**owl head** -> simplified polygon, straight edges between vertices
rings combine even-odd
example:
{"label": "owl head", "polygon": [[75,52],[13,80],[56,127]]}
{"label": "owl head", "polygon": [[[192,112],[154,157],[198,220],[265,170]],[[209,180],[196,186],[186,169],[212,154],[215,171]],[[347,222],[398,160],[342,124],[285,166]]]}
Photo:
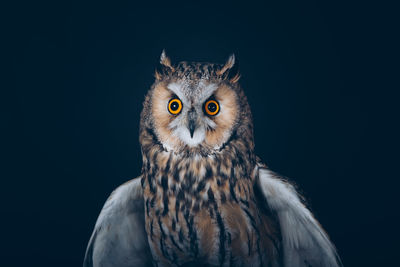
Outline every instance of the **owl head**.
{"label": "owl head", "polygon": [[[202,63],[192,62],[181,62],[173,65],[163,50],[160,59],[160,63],[155,72],[155,82],[147,94],[141,118],[141,130],[147,138],[149,134],[153,136],[152,142],[162,145],[163,149],[177,153],[186,152],[209,154],[222,149],[233,138],[248,138],[252,146],[252,129],[250,109],[245,96],[239,85],[239,74],[234,54],[230,56],[225,64]],[[141,136],[141,143],[146,142]]]}

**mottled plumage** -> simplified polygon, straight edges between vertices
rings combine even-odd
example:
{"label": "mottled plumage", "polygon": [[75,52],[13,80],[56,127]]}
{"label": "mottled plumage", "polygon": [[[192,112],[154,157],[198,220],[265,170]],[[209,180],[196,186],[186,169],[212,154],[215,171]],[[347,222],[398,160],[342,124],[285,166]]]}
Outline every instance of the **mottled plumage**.
{"label": "mottled plumage", "polygon": [[142,175],[119,187],[108,199],[100,215],[89,243],[83,266],[245,266],[339,266],[340,262],[334,247],[321,227],[304,205],[291,185],[270,171],[254,154],[253,128],[250,107],[238,82],[239,76],[233,55],[225,64],[193,63],[182,62],[174,66],[163,52],[160,66],[156,72],[156,80],[145,99],[141,116],[140,137],[143,159]]}

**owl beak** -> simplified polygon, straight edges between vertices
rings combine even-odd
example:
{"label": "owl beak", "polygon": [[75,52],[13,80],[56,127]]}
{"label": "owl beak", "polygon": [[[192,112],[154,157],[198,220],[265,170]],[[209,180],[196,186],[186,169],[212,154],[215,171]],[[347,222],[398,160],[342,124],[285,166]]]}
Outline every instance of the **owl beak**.
{"label": "owl beak", "polygon": [[193,138],[194,133],[195,129],[195,123],[193,121],[189,121],[189,129],[191,138]]}
{"label": "owl beak", "polygon": [[192,108],[188,113],[188,126],[191,138],[193,138],[194,132],[196,128],[197,115],[196,111]]}

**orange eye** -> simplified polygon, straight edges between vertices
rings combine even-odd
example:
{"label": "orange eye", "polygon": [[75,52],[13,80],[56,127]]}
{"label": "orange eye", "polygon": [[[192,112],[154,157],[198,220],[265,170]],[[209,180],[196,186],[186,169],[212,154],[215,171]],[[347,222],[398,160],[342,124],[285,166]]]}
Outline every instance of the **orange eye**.
{"label": "orange eye", "polygon": [[168,110],[171,114],[175,115],[179,114],[182,109],[182,103],[178,98],[174,98],[170,100],[168,104]]}
{"label": "orange eye", "polygon": [[205,103],[204,107],[206,114],[211,115],[209,116],[213,116],[217,114],[218,114],[220,108],[219,107],[219,103],[215,100],[209,100]]}

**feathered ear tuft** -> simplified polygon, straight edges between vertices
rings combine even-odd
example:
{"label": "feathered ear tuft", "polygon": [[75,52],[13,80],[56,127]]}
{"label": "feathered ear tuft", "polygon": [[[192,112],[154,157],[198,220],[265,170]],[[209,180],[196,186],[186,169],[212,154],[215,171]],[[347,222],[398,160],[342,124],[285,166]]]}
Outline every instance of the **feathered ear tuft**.
{"label": "feathered ear tuft", "polygon": [[170,58],[167,56],[165,51],[163,48],[163,50],[160,57],[160,64],[164,65],[166,67],[173,69],[173,67],[172,67]]}
{"label": "feathered ear tuft", "polygon": [[163,50],[160,57],[160,61],[158,66],[155,72],[155,76],[157,80],[161,80],[163,77],[168,75],[174,72],[175,70],[171,63],[171,62],[170,58],[166,55],[165,50]]}
{"label": "feathered ear tuft", "polygon": [[236,59],[234,54],[231,54],[227,61],[222,67],[218,72],[217,70],[217,75],[221,76],[224,80],[229,80],[229,82],[234,83],[238,82],[240,78],[238,63]]}

